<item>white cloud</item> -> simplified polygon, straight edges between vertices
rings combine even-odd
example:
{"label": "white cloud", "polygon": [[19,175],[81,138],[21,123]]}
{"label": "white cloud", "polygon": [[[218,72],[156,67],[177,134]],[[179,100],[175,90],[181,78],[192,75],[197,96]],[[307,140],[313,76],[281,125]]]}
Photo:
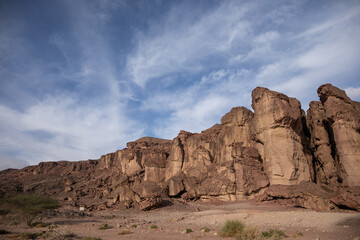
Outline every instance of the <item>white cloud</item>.
{"label": "white cloud", "polygon": [[[136,36],[129,40],[136,48],[118,51],[119,45],[112,43],[124,37],[112,35],[117,22],[111,22],[125,5],[125,2],[110,1],[66,1],[71,25],[71,32],[52,32],[47,41],[58,49],[65,60],[63,64],[34,61],[29,52],[30,46],[25,38],[12,43],[15,34],[2,33],[0,51],[0,71],[9,71],[4,66],[11,61],[16,70],[13,74],[18,81],[12,87],[13,98],[27,103],[20,110],[7,103],[0,104],[0,151],[19,159],[25,159],[32,163],[47,160],[75,160],[93,158],[116,149],[144,134],[153,133],[158,137],[174,138],[181,129],[196,132],[203,130],[220,121],[221,116],[235,106],[243,105],[250,108],[251,100],[251,90],[258,86],[264,86],[300,99],[305,106],[308,101],[317,99],[316,88],[321,84],[329,82],[340,87],[358,85],[353,81],[359,77],[360,51],[358,45],[360,39],[359,8],[345,3],[342,8],[336,8],[334,3],[325,6],[321,12],[307,13],[302,1],[290,1],[268,4],[261,1],[226,1],[217,3],[205,10],[182,2],[172,6],[172,10],[147,22],[146,28],[138,29]],[[351,97],[359,97],[359,87],[345,89]],[[126,114],[141,111],[139,115],[151,115],[154,119],[142,119]],[[41,93],[37,95],[27,89],[27,83]],[[134,100],[134,108],[129,110],[128,99]],[[71,87],[61,85],[65,78]],[[151,5],[144,5],[144,13]],[[53,68],[57,69],[56,74],[50,72]],[[128,55],[121,55],[125,52],[132,52]]]}
{"label": "white cloud", "polygon": [[208,96],[204,98],[197,102],[193,102],[193,104],[184,108],[179,108],[172,114],[170,118],[158,125],[154,132],[159,136],[162,136],[166,138],[173,138],[177,135],[180,130],[184,130],[192,132],[198,132],[205,129],[210,127],[220,120],[219,117],[219,113],[223,112],[226,105],[228,105],[228,99],[223,96],[214,95],[212,96]]}
{"label": "white cloud", "polygon": [[[138,39],[138,45],[134,53],[128,57],[127,70],[135,82],[140,86],[144,87],[148,80],[174,73],[195,73],[200,71],[207,67],[200,60],[230,51],[232,44],[240,39],[245,38],[248,31],[248,23],[242,19],[247,9],[246,5],[240,6],[231,3],[223,5],[215,10],[202,15],[200,18],[195,20],[188,9],[182,9],[177,5],[160,25],[145,34],[139,34]],[[187,19],[194,20],[193,22]]]}
{"label": "white cloud", "polygon": [[20,169],[29,165],[30,164],[26,161],[19,159],[13,158],[9,158],[0,156],[0,170],[10,169],[8,168]]}
{"label": "white cloud", "polygon": [[345,89],[346,94],[352,99],[355,100],[360,100],[360,87],[349,87]]}
{"label": "white cloud", "polygon": [[[197,132],[209,127],[220,120],[221,115],[227,112],[234,106],[243,105],[250,107],[251,96],[249,92],[257,86],[262,86],[285,93],[302,101],[305,110],[309,101],[318,99],[316,92],[317,87],[323,83],[330,82],[341,87],[341,77],[346,78],[347,74],[355,71],[360,61],[360,55],[357,42],[360,42],[359,25],[354,19],[359,15],[350,7],[342,8],[340,12],[329,14],[324,13],[320,22],[303,21],[300,26],[292,17],[292,11],[296,12],[298,5],[291,5],[269,10],[271,14],[262,14],[268,9],[262,9],[257,2],[244,8],[233,3],[229,5],[224,4],[220,7],[202,16],[196,22],[187,22],[173,16],[171,16],[180,22],[176,31],[170,29],[171,24],[166,17],[163,24],[159,22],[156,34],[143,34],[138,39],[139,45],[134,54],[129,57],[127,68],[139,85],[144,87],[149,80],[181,72],[191,72],[186,67],[196,65],[200,69],[204,71],[204,75],[178,90],[152,92],[151,96],[143,102],[145,110],[167,112],[171,116],[158,122],[156,129],[156,134],[161,137],[173,138],[181,129]],[[202,52],[216,55],[227,59],[228,66],[221,62],[218,70],[212,71],[212,66],[206,66],[209,57]],[[240,33],[233,34],[232,29],[238,22],[241,26]],[[265,19],[254,19],[250,16],[259,10],[258,15],[264,15]],[[262,26],[273,21],[277,22],[264,31]],[[212,21],[204,21],[214,15],[218,16],[216,24]],[[216,32],[218,24],[223,26],[224,32]],[[175,77],[164,78],[160,81],[174,81]],[[290,31],[294,29],[302,29],[301,33]],[[190,35],[192,29],[197,29],[196,33]],[[214,38],[213,31],[220,36]],[[291,28],[284,31],[283,26]],[[236,11],[242,9],[241,15]]]}
{"label": "white cloud", "polygon": [[[143,130],[127,119],[120,116],[124,115],[119,108],[114,105],[109,105],[102,108],[95,106],[78,106],[75,100],[70,97],[64,96],[58,96],[56,97],[51,97],[33,106],[24,112],[19,112],[11,109],[5,106],[0,105],[0,118],[2,119],[0,143],[0,150],[10,149],[15,152],[18,152],[17,158],[26,159],[31,163],[35,163],[39,161],[62,160],[79,160],[91,158],[97,158],[108,152],[114,151],[124,146],[127,140],[139,137],[143,134]],[[34,137],[31,133],[40,131],[49,134],[49,137],[40,139]]]}
{"label": "white cloud", "polygon": [[233,107],[241,105],[250,108],[251,100],[251,96],[252,85],[248,80],[250,72],[246,70],[238,70],[220,69],[202,77],[201,81],[194,84],[190,88],[174,90],[170,92],[160,92],[153,95],[146,101],[143,104],[144,109],[162,113],[167,112],[169,117],[164,118],[157,121],[154,127],[156,136],[166,138],[174,138],[180,130],[184,130],[192,132],[199,132],[215,124],[220,122],[221,117]]}
{"label": "white cloud", "polygon": [[356,20],[360,15],[360,11],[349,8],[335,15],[331,15],[319,23],[309,24],[311,30],[306,30],[302,33],[296,35],[296,41],[294,38],[284,39],[284,45],[291,43],[290,51],[285,52],[284,49],[277,57],[276,61],[272,62],[264,66],[262,66],[256,77],[258,83],[270,88],[298,98],[302,102],[305,109],[310,101],[317,100],[316,90],[319,85],[326,83],[331,83],[340,87],[349,85],[354,77],[353,74],[357,72],[358,65],[360,64],[360,48],[357,46],[360,41],[360,24]]}
{"label": "white cloud", "polygon": [[[112,61],[113,53],[106,38],[103,36],[104,26],[109,20],[107,11],[111,10],[112,2],[99,2],[101,11],[97,11],[90,3],[67,1],[73,30],[64,34],[53,32],[48,38],[48,42],[59,50],[66,61],[66,64],[42,62],[40,60],[34,61],[34,57],[27,51],[22,51],[21,58],[14,56],[15,66],[23,66],[25,61],[29,69],[17,68],[15,74],[20,77],[17,86],[21,91],[15,98],[24,99],[22,92],[31,94],[33,98],[20,108],[15,108],[5,103],[0,103],[0,153],[5,156],[0,158],[0,163],[8,166],[9,159],[24,159],[32,164],[42,161],[65,160],[79,160],[93,158],[98,158],[103,154],[117,150],[125,146],[126,142],[143,136],[144,130],[138,122],[126,116],[126,98],[130,93],[120,88],[117,67],[117,62]],[[30,49],[31,43],[23,39],[20,45]],[[38,87],[36,92],[32,92],[28,89],[26,84]],[[51,72],[54,66],[60,71],[57,75]],[[66,87],[65,81],[75,84]],[[94,10],[99,15],[93,16]],[[10,46],[15,51],[17,46]],[[79,48],[73,44],[78,44]]]}

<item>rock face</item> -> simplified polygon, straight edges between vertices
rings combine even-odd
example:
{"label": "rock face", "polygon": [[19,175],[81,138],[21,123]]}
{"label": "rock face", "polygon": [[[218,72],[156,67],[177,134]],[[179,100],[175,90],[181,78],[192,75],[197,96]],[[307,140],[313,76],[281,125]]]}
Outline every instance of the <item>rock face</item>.
{"label": "rock face", "polygon": [[256,198],[262,201],[272,201],[320,210],[332,210],[342,208],[360,210],[360,128],[360,103],[350,100],[344,92],[328,84],[320,87],[318,91],[320,102],[312,102],[306,116],[299,101],[268,89],[257,87],[252,94],[252,105],[254,112],[242,107],[235,107],[221,119],[221,124],[217,124],[201,133],[193,133],[182,131],[172,140],[168,140],[146,137],[127,144],[127,148],[103,156],[98,160],[75,162],[48,162],[18,170],[7,170],[0,172],[0,197],[19,192],[31,192],[50,195],[74,206],[84,205],[90,209],[102,209],[110,207],[122,208],[137,207],[145,211],[157,207],[172,198],[180,198],[184,200],[209,199],[215,198],[226,201]]}
{"label": "rock face", "polygon": [[308,111],[308,124],[311,131],[311,146],[314,152],[316,158],[315,165],[317,169],[318,177],[319,181],[326,184],[343,183],[349,186],[360,186],[360,180],[359,174],[360,168],[360,103],[352,101],[343,91],[329,84],[319,86],[318,92],[321,102],[312,102]]}
{"label": "rock face", "polygon": [[312,157],[308,147],[308,142],[305,133],[305,115],[298,100],[290,98],[283,94],[271,91],[267,89],[258,87],[252,92],[252,106],[255,112],[254,120],[252,129],[254,133],[256,145],[264,161],[264,167],[270,179],[271,185],[276,184],[291,185],[312,180]]}

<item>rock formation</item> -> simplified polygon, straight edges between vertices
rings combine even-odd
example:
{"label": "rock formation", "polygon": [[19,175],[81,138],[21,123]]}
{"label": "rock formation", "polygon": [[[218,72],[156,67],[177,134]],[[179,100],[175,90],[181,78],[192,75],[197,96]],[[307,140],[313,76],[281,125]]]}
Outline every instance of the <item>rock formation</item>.
{"label": "rock formation", "polygon": [[252,106],[255,112],[252,131],[253,129],[256,145],[264,161],[264,166],[268,176],[272,185],[276,184],[293,185],[312,180],[312,157],[308,147],[308,142],[305,133],[305,115],[298,100],[290,98],[283,94],[271,91],[267,89],[258,87],[252,93]]}
{"label": "rock formation", "polygon": [[332,184],[341,183],[348,186],[360,186],[360,180],[359,174],[360,168],[360,103],[352,101],[343,91],[329,84],[319,86],[318,92],[321,102],[311,102],[308,112],[308,125],[311,132],[311,144],[315,157],[315,164],[317,171],[319,181],[326,184]]}
{"label": "rock formation", "polygon": [[193,133],[182,131],[172,140],[168,140],[146,137],[127,144],[127,148],[103,156],[99,159],[79,162],[48,162],[18,170],[11,169],[0,172],[0,198],[18,192],[32,192],[50,195],[74,206],[84,205],[89,209],[102,209],[110,207],[124,208],[135,207],[145,210],[160,206],[165,199],[180,198],[184,200],[208,199],[215,198],[226,201],[256,198],[262,201],[276,201],[280,203],[321,210],[333,210],[342,208],[360,210],[360,122],[360,103],[353,101],[346,96],[345,92],[327,83],[318,89],[320,102],[311,102],[306,116],[299,101],[268,89],[257,87],[252,94],[252,105],[254,112],[242,107],[235,107],[221,119],[221,124],[217,124],[201,133]]}

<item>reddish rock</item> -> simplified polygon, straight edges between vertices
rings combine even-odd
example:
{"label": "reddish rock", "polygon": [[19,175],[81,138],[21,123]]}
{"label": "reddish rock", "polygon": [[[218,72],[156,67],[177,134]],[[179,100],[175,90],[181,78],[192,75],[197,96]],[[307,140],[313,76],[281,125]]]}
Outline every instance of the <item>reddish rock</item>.
{"label": "reddish rock", "polygon": [[328,183],[338,182],[347,186],[360,186],[360,176],[359,178],[360,165],[360,103],[353,101],[347,97],[345,92],[329,84],[326,84],[319,87],[318,94],[322,103],[311,103],[308,112],[308,124],[311,131],[312,146],[316,159],[316,165],[319,170],[317,173],[319,182]]}
{"label": "reddish rock", "polygon": [[140,210],[145,211],[147,211],[156,208],[160,207],[163,203],[162,197],[154,195],[156,196],[151,196],[147,197],[139,203],[139,206]]}
{"label": "reddish rock", "polygon": [[21,192],[45,194],[59,199],[72,206],[88,206],[88,209],[125,208],[137,206],[144,211],[160,206],[165,198],[181,198],[185,200],[201,199],[206,200],[214,198],[229,201],[259,197],[263,201],[275,201],[281,204],[287,204],[320,210],[349,209],[360,211],[360,168],[360,104],[349,99],[342,90],[327,84],[318,89],[321,102],[311,102],[306,118],[298,100],[264,88],[256,88],[252,94],[253,112],[243,107],[235,107],[221,119],[221,123],[196,134],[182,131],[172,140],[145,137],[127,144],[127,148],[104,155],[98,160],[71,162],[64,161],[43,163],[18,170],[6,170],[0,172],[0,197]]}

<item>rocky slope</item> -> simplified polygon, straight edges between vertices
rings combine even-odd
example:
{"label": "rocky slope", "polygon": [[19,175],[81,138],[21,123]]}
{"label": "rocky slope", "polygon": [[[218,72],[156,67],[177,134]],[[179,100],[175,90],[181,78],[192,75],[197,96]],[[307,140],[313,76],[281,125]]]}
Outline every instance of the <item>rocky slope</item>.
{"label": "rocky slope", "polygon": [[268,89],[259,87],[253,90],[252,97],[253,112],[243,107],[235,107],[221,119],[221,124],[217,124],[201,133],[193,133],[182,131],[172,141],[147,137],[128,143],[127,148],[103,156],[99,159],[80,162],[48,162],[18,170],[7,170],[0,172],[0,193],[1,197],[18,192],[32,192],[50,195],[75,206],[83,205],[91,209],[99,209],[111,207],[128,207],[137,206],[145,210],[162,204],[164,199],[179,198],[189,200],[217,198],[226,201],[256,198],[261,201],[276,201],[280,203],[321,210],[351,209],[360,211],[360,120],[360,103],[352,101],[343,91],[329,84],[319,86],[318,93],[321,101],[311,102],[307,114],[302,110],[299,101]]}

